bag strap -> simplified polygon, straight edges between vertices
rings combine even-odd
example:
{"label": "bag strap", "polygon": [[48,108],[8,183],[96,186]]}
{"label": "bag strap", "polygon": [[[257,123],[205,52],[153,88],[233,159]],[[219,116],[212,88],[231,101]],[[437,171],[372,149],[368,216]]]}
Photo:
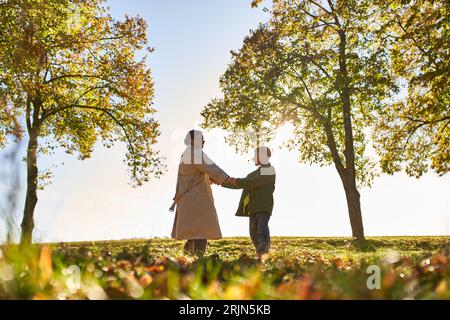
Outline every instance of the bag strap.
{"label": "bag strap", "polygon": [[[195,180],[190,182],[190,183],[184,191],[180,193],[177,192],[174,197],[173,199],[173,203],[169,209],[170,212],[174,212],[176,206],[182,197],[194,186],[195,186],[201,182],[203,181],[200,178],[199,180]],[[182,175],[178,175],[178,180],[180,178],[179,177]],[[177,185],[178,183],[178,181],[177,180]]]}

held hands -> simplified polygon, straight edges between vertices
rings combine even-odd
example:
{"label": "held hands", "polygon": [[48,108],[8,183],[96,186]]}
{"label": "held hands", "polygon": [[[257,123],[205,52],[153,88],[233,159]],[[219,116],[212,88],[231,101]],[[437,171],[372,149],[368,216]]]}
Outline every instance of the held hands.
{"label": "held hands", "polygon": [[[227,183],[235,186],[237,183],[236,178],[230,177],[228,178],[223,182],[226,183]],[[211,184],[222,185],[216,181],[211,177],[210,178],[210,184]]]}
{"label": "held hands", "polygon": [[227,183],[228,183],[235,186],[237,183],[236,178],[230,177],[224,182]]}

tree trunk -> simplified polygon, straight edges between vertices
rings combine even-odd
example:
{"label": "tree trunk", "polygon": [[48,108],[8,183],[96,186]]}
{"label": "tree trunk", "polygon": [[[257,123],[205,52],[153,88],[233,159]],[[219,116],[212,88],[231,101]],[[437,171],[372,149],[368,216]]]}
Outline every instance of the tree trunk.
{"label": "tree trunk", "polygon": [[24,211],[23,219],[21,225],[21,245],[26,246],[31,245],[32,241],[32,233],[34,226],[34,211],[38,200],[37,195],[38,170],[37,165],[37,157],[38,137],[38,133],[36,129],[29,130],[29,141],[27,149],[27,190]]}
{"label": "tree trunk", "polygon": [[351,110],[350,87],[350,81],[348,77],[347,65],[346,44],[347,44],[345,31],[339,30],[340,43],[339,48],[339,66],[342,90],[340,94],[342,102],[342,113],[344,130],[345,144],[344,152],[345,162],[345,169],[340,172],[341,179],[343,183],[346,195],[347,202],[353,238],[360,242],[365,240],[363,226],[360,202],[360,195],[356,185],[355,154]]}
{"label": "tree trunk", "polygon": [[361,208],[360,201],[360,194],[356,186],[356,182],[354,178],[351,174],[346,173],[343,177],[341,177],[345,192],[346,196],[348,210],[352,232],[353,238],[360,242],[365,240],[363,224]]}

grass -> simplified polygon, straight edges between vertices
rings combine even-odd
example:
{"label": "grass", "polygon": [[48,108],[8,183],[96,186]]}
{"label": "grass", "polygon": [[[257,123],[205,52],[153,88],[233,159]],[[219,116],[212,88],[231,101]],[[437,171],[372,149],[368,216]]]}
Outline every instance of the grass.
{"label": "grass", "polygon": [[[185,256],[182,251],[182,242],[164,239],[107,241],[37,245],[28,250],[24,251],[13,245],[2,247],[0,255],[0,298],[5,299],[450,299],[450,237],[370,237],[365,245],[357,247],[347,238],[319,238],[275,237],[272,241],[272,252],[260,262],[255,259],[253,246],[248,238],[230,238],[210,242],[204,258]],[[380,289],[369,290],[367,267],[374,265],[380,268]]]}

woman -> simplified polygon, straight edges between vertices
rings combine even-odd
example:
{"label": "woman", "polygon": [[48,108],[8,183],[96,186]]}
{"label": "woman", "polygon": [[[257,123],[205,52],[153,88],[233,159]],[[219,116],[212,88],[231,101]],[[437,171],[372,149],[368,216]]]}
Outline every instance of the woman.
{"label": "woman", "polygon": [[172,238],[180,240],[187,240],[184,249],[186,253],[190,254],[203,255],[206,249],[208,239],[221,239],[222,236],[214,203],[211,187],[211,181],[217,184],[221,184],[227,181],[232,181],[227,174],[209,159],[203,151],[204,142],[202,131],[190,130],[185,139],[186,149],[182,155],[178,170],[178,174],[176,192],[174,199],[174,204],[176,204],[176,213],[173,226],[172,234]]}

